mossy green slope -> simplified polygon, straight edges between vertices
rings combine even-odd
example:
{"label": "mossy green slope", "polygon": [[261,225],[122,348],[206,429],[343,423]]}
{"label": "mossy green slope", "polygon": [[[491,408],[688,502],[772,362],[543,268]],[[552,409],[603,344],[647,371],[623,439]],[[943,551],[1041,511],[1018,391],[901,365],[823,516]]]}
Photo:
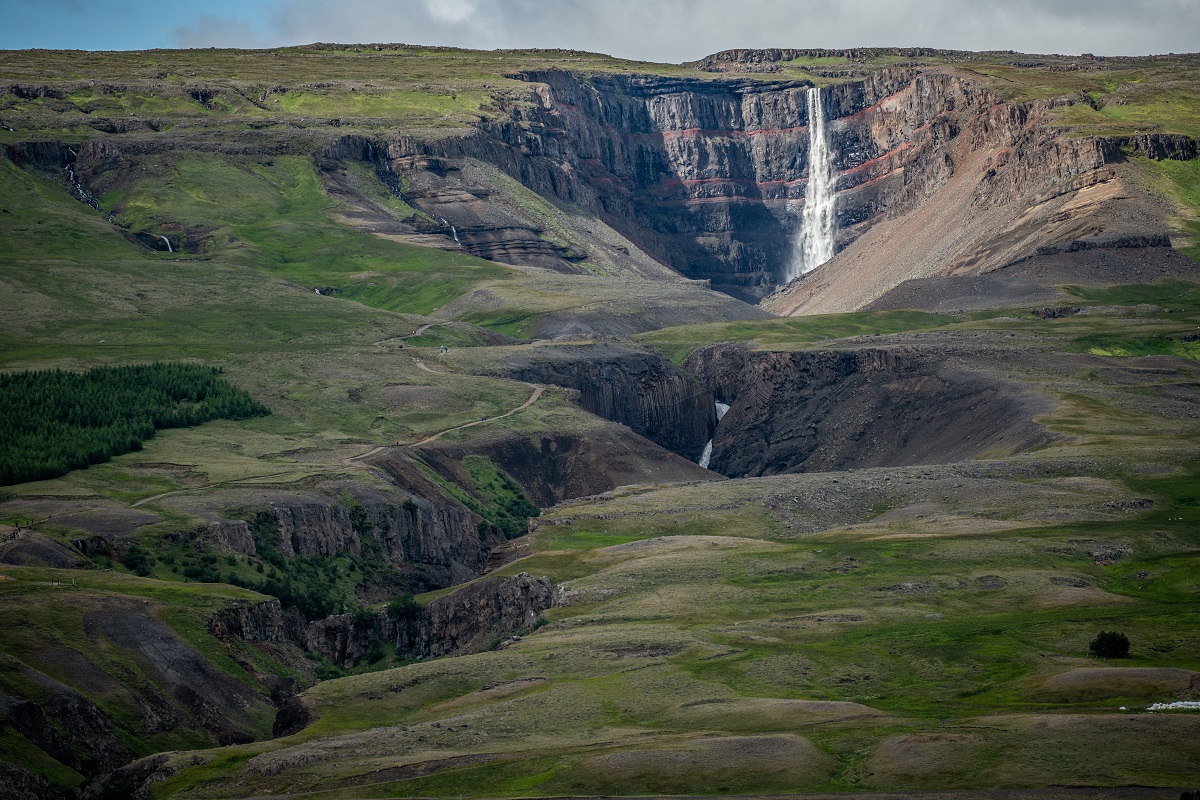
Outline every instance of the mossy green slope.
{"label": "mossy green slope", "polygon": [[[320,684],[304,697],[320,719],[294,738],[247,747],[232,768],[184,767],[160,796],[221,797],[234,785],[257,793],[285,784],[300,796],[538,796],[665,793],[745,793],[1078,785],[1185,785],[1196,780],[1192,717],[1124,712],[1185,695],[1200,663],[1195,584],[1188,578],[1198,551],[1195,474],[1074,484],[1052,475],[1033,481],[1033,487],[1056,493],[1061,507],[1129,495],[1153,497],[1160,506],[1149,514],[1061,524],[1021,522],[1031,505],[983,503],[947,529],[893,509],[873,521],[811,533],[794,531],[777,506],[798,492],[810,502],[824,491],[860,492],[874,481],[922,480],[922,469],[870,472],[849,488],[836,489],[830,476],[784,477],[710,487],[682,487],[563,507],[544,518],[530,556],[504,569],[545,574],[563,583],[568,604],[549,612],[547,625],[497,651]],[[1136,644],[1129,660],[1111,663],[1087,658],[1087,642],[1101,629],[1127,630]],[[947,468],[935,468],[926,481],[965,481]],[[222,777],[210,787],[199,787],[194,776]],[[1021,498],[1019,481],[1001,480]]]}

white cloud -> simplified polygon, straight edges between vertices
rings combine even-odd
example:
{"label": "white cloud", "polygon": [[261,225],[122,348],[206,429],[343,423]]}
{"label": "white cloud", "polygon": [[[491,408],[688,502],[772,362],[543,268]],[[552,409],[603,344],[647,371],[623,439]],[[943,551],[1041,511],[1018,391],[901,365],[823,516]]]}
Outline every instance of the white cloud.
{"label": "white cloud", "polygon": [[458,24],[470,18],[476,11],[476,5],[470,0],[424,0],[425,7],[430,16],[437,22],[449,24]]}
{"label": "white cloud", "polygon": [[[317,41],[437,44],[476,48],[540,47],[591,50],[629,58],[676,62],[695,59],[719,50],[743,47],[843,48],[847,47],[924,46],[957,49],[1126,55],[1200,50],[1200,4],[1192,0],[1015,0],[984,2],[973,0],[273,0],[269,33],[262,34],[269,44],[296,44]],[[179,42],[241,45],[249,29],[230,20],[199,20]],[[211,40],[222,35],[230,37],[225,43]]]}
{"label": "white cloud", "polygon": [[180,47],[189,48],[218,47],[253,49],[269,47],[278,43],[269,35],[262,35],[246,20],[235,17],[221,17],[213,15],[206,15],[185,26],[176,28],[173,32],[173,37]]}

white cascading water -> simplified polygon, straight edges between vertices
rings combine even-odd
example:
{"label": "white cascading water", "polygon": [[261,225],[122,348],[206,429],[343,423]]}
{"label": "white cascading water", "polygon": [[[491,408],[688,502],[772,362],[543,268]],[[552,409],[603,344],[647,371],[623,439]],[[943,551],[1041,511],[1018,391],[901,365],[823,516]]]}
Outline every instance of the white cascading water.
{"label": "white cascading water", "polygon": [[809,121],[809,177],[806,187],[800,235],[795,245],[787,276],[789,281],[815,269],[832,258],[837,234],[836,195],[836,177],[833,164],[833,154],[829,139],[820,88],[812,88],[807,93],[807,105]]}
{"label": "white cascading water", "polygon": [[[713,445],[713,441],[711,438],[706,444],[698,464],[700,466],[707,469],[711,460]],[[716,414],[718,423],[730,409],[730,405],[717,401],[715,402]]]}

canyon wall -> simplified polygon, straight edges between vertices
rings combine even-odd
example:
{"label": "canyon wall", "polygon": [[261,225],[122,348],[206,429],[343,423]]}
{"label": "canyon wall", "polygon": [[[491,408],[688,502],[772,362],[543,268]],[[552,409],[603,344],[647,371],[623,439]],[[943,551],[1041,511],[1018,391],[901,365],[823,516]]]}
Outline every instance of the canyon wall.
{"label": "canyon wall", "polygon": [[[388,142],[388,155],[401,171],[419,154],[450,158],[478,158],[494,164],[539,193],[588,208],[659,260],[691,278],[707,280],[715,288],[753,302],[771,290],[789,260],[804,193],[808,159],[806,93],[812,84],[800,80],[682,79],[642,75],[583,75],[556,70],[515,75],[532,84],[532,103],[505,105],[510,122],[481,124],[478,134],[426,145],[403,137]],[[872,127],[865,116],[834,136],[840,155],[838,167],[860,191],[847,196],[842,214],[849,223],[872,216],[880,202],[882,186],[868,187],[895,166],[888,160],[925,121],[919,106],[901,122],[894,113],[886,125]],[[831,87],[828,111],[835,118],[854,116],[903,90],[914,78],[909,70],[883,70],[860,82]]]}
{"label": "canyon wall", "polygon": [[591,344],[568,344],[514,350],[488,371],[493,374],[533,383],[562,386],[578,391],[578,403],[586,410],[603,418],[626,426],[636,433],[693,462],[698,459],[715,426],[716,421],[711,393],[657,351],[627,342],[599,342]]}
{"label": "canyon wall", "polygon": [[761,352],[739,345],[713,345],[696,350],[683,365],[714,389],[717,398],[731,406],[716,430],[710,469],[730,477],[953,462],[983,455],[1005,456],[1048,442],[1048,434],[1031,419],[1046,403],[1026,389],[986,375],[952,367],[936,356],[892,348],[798,352]]}
{"label": "canyon wall", "polygon": [[[792,51],[737,51],[700,65],[714,72],[707,78],[546,70],[513,74],[529,91],[496,95],[497,114],[480,119],[474,129],[427,141],[412,135],[304,133],[308,141],[271,142],[265,131],[239,142],[205,141],[203,145],[231,152],[294,152],[310,147],[330,194],[353,202],[355,189],[338,164],[348,160],[371,161],[381,181],[426,215],[398,221],[370,209],[354,211],[371,230],[429,245],[461,248],[480,257],[578,275],[588,272],[581,262],[622,263],[639,274],[666,280],[671,270],[753,303],[774,291],[791,258],[808,174],[808,80],[788,79],[773,66]],[[912,229],[972,228],[941,243],[918,242],[895,254],[874,239],[857,248],[881,280],[835,263],[826,272],[854,272],[845,282],[868,284],[873,297],[848,297],[833,304],[859,307],[903,280],[945,271],[988,271],[1068,235],[1056,229],[1050,237],[1009,230],[1028,209],[1114,178],[1109,167],[1133,150],[1154,158],[1195,158],[1198,143],[1187,136],[1151,133],[1107,138],[1065,136],[1054,126],[1056,109],[1094,102],[1085,94],[1009,103],[984,86],[986,79],[958,68],[907,65],[841,74],[823,91],[838,185],[839,250],[845,250],[883,222],[907,219],[937,197],[962,211],[961,218],[913,219],[887,228],[886,236],[899,241]],[[169,137],[113,137],[70,146],[55,142],[19,142],[6,146],[7,157],[20,165],[68,171],[70,187],[86,203],[113,187],[114,177],[170,144]],[[627,240],[625,245],[585,236],[587,252],[566,244],[477,166],[498,170],[544,197],[591,211]],[[778,314],[815,309],[811,297],[827,291],[828,282],[809,281],[767,305]],[[1118,224],[1123,214],[1110,208],[1075,226],[1080,230]],[[170,237],[178,249],[202,248],[200,232],[179,231]],[[732,64],[778,73],[754,77],[723,74]],[[1121,230],[1125,234],[1161,234],[1161,230]],[[151,237],[142,242],[149,247],[167,247]],[[1047,219],[1061,209],[1047,206]]]}
{"label": "canyon wall", "polygon": [[219,639],[292,644],[306,652],[323,656],[336,666],[350,668],[367,655],[376,644],[388,645],[401,658],[425,658],[479,650],[506,636],[534,628],[541,613],[553,606],[553,588],[547,579],[522,573],[511,577],[494,576],[471,582],[430,602],[426,607],[395,620],[385,611],[368,614],[339,614],[309,622],[274,599],[255,604],[232,606],[211,616],[208,630]]}

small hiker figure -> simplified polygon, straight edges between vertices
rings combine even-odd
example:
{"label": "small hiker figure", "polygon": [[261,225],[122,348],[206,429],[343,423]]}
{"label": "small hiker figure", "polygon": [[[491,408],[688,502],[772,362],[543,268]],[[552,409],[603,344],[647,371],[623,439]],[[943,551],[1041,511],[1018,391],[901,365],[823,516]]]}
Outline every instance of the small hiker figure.
{"label": "small hiker figure", "polygon": [[440,353],[444,354],[448,352],[448,348],[444,345],[441,345],[439,349]]}

